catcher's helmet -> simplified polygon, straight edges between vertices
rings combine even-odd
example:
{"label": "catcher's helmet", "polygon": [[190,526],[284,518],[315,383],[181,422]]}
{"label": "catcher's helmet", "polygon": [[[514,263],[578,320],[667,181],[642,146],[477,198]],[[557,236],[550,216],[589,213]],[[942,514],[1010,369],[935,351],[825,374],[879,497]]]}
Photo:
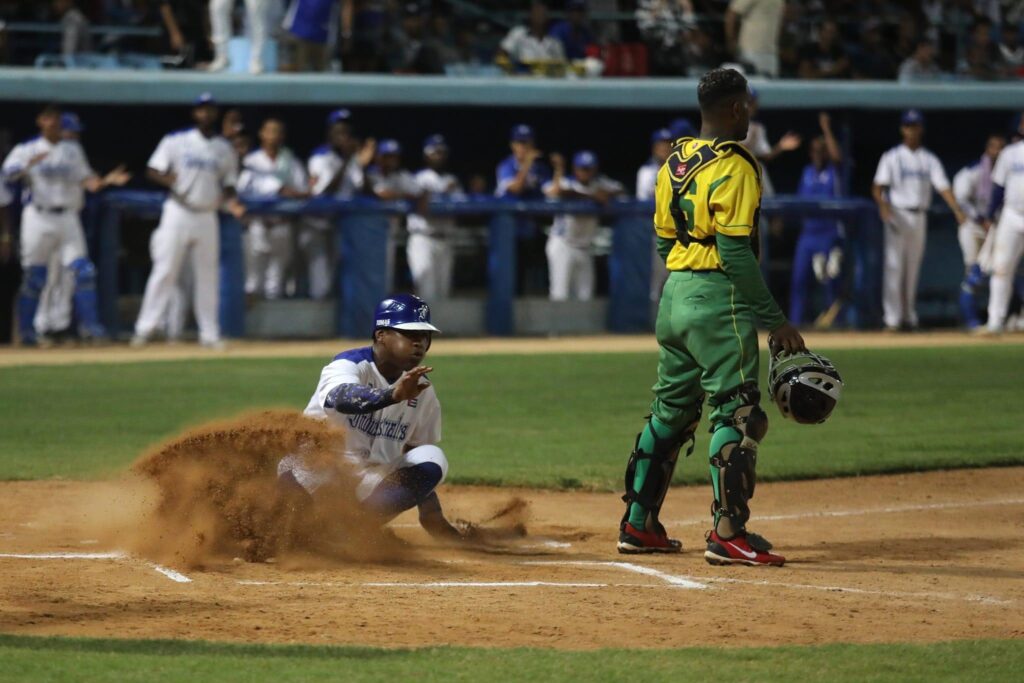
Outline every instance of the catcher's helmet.
{"label": "catcher's helmet", "polygon": [[377,305],[374,316],[375,322],[374,330],[385,328],[404,330],[440,332],[438,328],[431,324],[430,307],[425,301],[414,295],[408,294],[399,294],[383,300]]}
{"label": "catcher's helmet", "polygon": [[817,354],[808,351],[789,354],[782,352],[770,358],[768,379],[772,399],[778,407],[783,416],[802,424],[822,423],[830,416],[841,395],[843,384],[840,374],[829,360]]}

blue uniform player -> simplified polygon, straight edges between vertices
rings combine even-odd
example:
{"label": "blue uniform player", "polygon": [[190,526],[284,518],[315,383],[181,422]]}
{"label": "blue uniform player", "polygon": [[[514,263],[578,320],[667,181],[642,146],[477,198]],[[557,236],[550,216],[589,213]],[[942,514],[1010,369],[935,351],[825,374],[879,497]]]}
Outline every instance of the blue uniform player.
{"label": "blue uniform player", "polygon": [[[789,319],[794,326],[804,324],[807,307],[807,295],[812,292],[815,281],[824,286],[824,310],[828,310],[835,302],[838,294],[842,255],[842,231],[840,222],[834,219],[810,218],[803,220],[801,232],[797,243],[792,270]],[[813,199],[826,199],[840,197],[840,164],[842,160],[841,152],[832,131],[828,114],[823,112],[818,116],[823,134],[812,140],[809,149],[810,163],[804,168],[797,191],[799,197]]]}
{"label": "blue uniform player", "polygon": [[496,195],[500,197],[510,196],[522,199],[543,199],[542,187],[551,179],[551,171],[542,159],[542,152],[536,148],[533,128],[521,123],[513,128],[510,135],[511,155],[500,162],[496,170]]}

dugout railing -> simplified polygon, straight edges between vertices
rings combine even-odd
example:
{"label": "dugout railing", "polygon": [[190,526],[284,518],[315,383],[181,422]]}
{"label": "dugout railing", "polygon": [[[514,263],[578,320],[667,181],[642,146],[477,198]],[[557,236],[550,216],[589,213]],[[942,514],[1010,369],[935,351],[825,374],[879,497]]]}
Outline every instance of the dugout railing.
{"label": "dugout railing", "polygon": [[[608,302],[607,331],[622,333],[645,332],[652,328],[650,296],[653,203],[633,200],[616,201],[603,208],[587,202],[521,201],[476,196],[462,201],[431,202],[430,210],[434,215],[487,217],[487,291],[483,302],[486,333],[499,336],[516,335],[515,314],[517,258],[517,235],[523,222],[549,218],[558,213],[601,214],[613,231],[608,263]],[[337,255],[335,329],[338,336],[361,337],[371,328],[374,305],[388,293],[387,272],[390,216],[407,214],[411,208],[406,202],[382,202],[367,198],[348,200],[316,198],[307,200],[245,200],[250,215],[328,216],[334,218],[334,247]],[[879,320],[882,236],[874,203],[858,198],[817,201],[779,196],[765,199],[761,211],[765,222],[778,215],[790,218],[827,217],[842,220],[846,231],[847,253],[844,324],[853,327],[875,327]],[[100,304],[104,322],[115,336],[124,326],[119,317],[119,268],[122,222],[129,216],[157,219],[165,194],[152,191],[118,190],[102,194],[96,211],[86,212],[87,229],[94,237]],[[220,223],[221,276],[220,289],[220,319],[225,336],[240,337],[246,333],[242,223],[222,213]],[[761,231],[762,262],[766,268],[772,260],[770,242]]]}

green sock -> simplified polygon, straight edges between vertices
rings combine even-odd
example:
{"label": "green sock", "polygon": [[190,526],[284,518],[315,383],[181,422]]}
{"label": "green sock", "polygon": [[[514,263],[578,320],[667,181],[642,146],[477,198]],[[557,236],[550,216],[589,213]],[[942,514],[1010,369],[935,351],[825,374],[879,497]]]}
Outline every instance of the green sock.
{"label": "green sock", "polygon": [[[673,435],[674,429],[660,421],[653,415],[641,433],[637,448],[644,453],[662,455],[655,452],[657,441],[667,439]],[[647,509],[638,502],[633,502],[630,507],[629,518],[629,523],[635,528],[642,530],[646,526]],[[637,491],[641,490],[648,474],[651,463],[651,459],[638,459],[632,488]]]}

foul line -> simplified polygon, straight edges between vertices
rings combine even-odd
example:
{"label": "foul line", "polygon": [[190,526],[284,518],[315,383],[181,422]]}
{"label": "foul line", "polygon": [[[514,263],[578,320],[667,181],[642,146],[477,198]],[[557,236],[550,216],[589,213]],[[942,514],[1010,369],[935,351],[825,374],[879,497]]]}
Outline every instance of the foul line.
{"label": "foul line", "polygon": [[375,582],[353,583],[329,582],[291,582],[244,580],[238,580],[236,584],[248,586],[273,586],[278,585],[300,587],[321,587],[400,588],[521,588],[542,587],[565,588],[607,588],[613,584],[599,583],[532,581],[489,582],[477,581],[401,582]]}
{"label": "foul line", "polygon": [[152,568],[159,573],[165,576],[171,580],[178,583],[191,583],[192,579],[172,569],[153,563],[146,563]]}
{"label": "foul line", "polygon": [[[1016,498],[991,501],[954,502],[942,503],[920,504],[849,510],[823,511],[774,515],[756,515],[756,521],[776,521],[823,517],[841,517],[921,511],[1015,505],[1024,504],[1024,498]],[[668,521],[669,525],[677,526],[705,524],[709,521],[706,517],[682,520]]]}
{"label": "foul line", "polygon": [[649,567],[623,562],[579,561],[527,561],[520,564],[540,566],[544,565],[567,566],[596,566],[613,567],[658,578],[673,586],[688,588],[709,588],[702,582],[752,585],[827,592],[859,594],[901,598],[919,598],[957,600],[975,603],[998,605],[1011,605],[1016,601],[981,595],[963,595],[940,592],[913,592],[885,591],[839,586],[827,586],[763,580],[755,580],[718,577],[704,577],[684,575],[672,575]]}
{"label": "foul line", "polygon": [[[128,554],[120,551],[85,553],[68,552],[46,553],[0,553],[0,558],[14,559],[61,560],[133,560]],[[192,579],[172,569],[150,562],[144,562],[144,564],[171,580],[178,583],[191,583]]]}

